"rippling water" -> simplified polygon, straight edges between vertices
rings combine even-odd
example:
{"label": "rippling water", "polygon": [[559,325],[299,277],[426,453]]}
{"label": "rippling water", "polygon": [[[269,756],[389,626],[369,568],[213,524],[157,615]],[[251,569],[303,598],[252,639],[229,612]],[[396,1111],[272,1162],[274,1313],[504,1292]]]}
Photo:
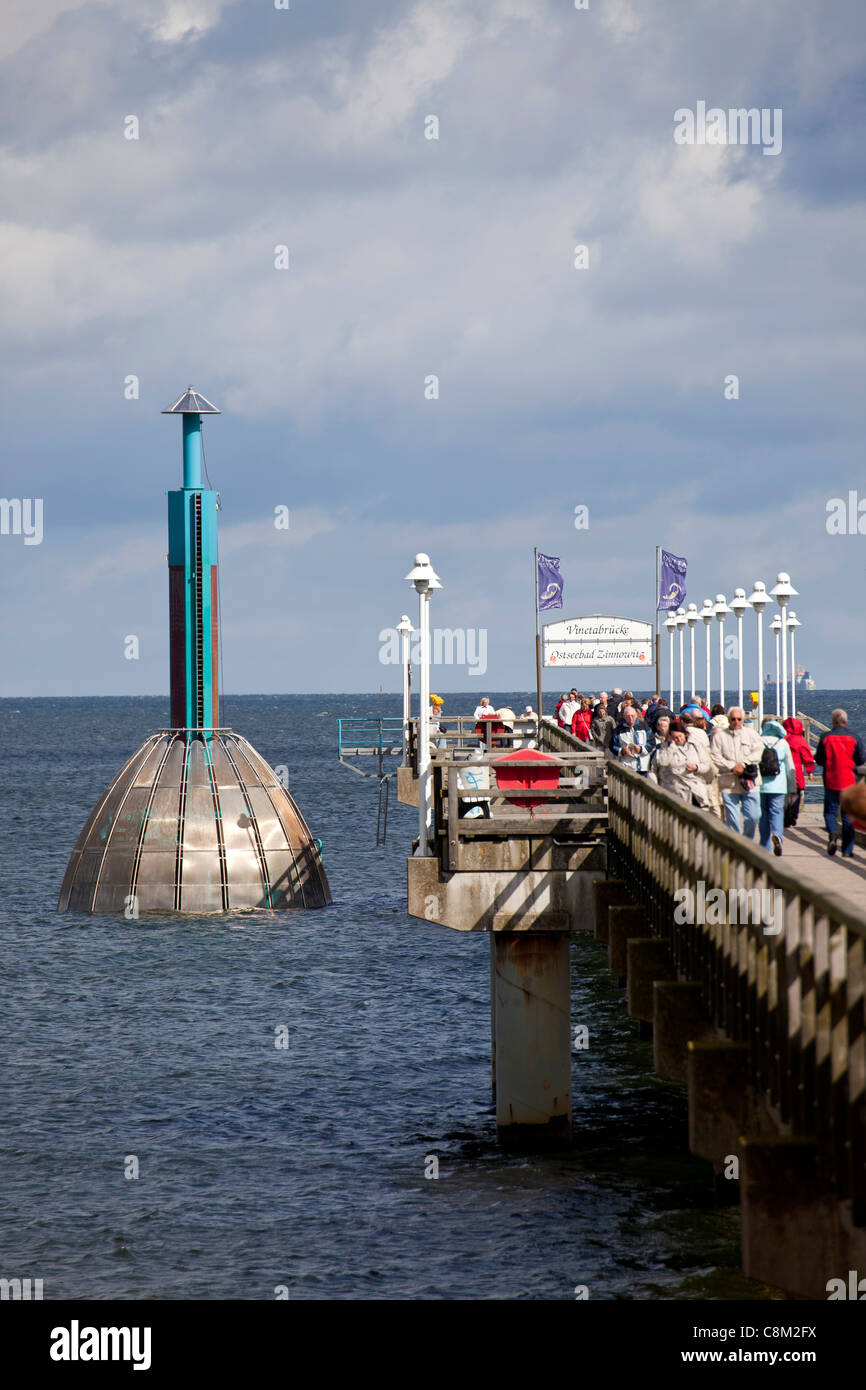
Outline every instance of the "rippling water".
{"label": "rippling water", "polygon": [[[651,1074],[651,1046],[640,1041],[606,969],[606,948],[581,935],[572,950],[573,1020],[590,1026],[590,1050],[574,1057],[575,1144],[566,1154],[506,1155],[498,1149],[490,1093],[488,940],[413,921],[405,911],[405,859],[417,814],[392,802],[388,844],[375,848],[376,787],[336,763],[335,716],[376,712],[376,698],[335,696],[227,697],[223,718],[273,763],[289,764],[291,790],[323,847],[335,906],[301,914],[246,913],[203,919],[78,917],[53,911],[68,854],[94,802],[127,756],[169,717],[162,699],[2,700],[0,714],[4,773],[0,822],[7,1059],[0,1158],[0,1276],[43,1278],[46,1298],[271,1298],[280,1284],[295,1298],[572,1298],[575,1284],[587,1284],[592,1298],[755,1297],[766,1293],[739,1276],[738,1216],[714,1205],[709,1166],[689,1156],[684,1093]],[[802,705],[825,721],[836,699],[816,691]],[[440,1157],[440,1179],[424,1179],[429,1154]],[[475,696],[451,697],[448,712],[470,709]],[[124,1177],[126,1156],[138,1157],[139,1178]],[[281,1026],[289,1028],[289,1049],[274,1047]],[[866,706],[847,693],[853,721]],[[398,701],[385,696],[383,713],[398,713]]]}

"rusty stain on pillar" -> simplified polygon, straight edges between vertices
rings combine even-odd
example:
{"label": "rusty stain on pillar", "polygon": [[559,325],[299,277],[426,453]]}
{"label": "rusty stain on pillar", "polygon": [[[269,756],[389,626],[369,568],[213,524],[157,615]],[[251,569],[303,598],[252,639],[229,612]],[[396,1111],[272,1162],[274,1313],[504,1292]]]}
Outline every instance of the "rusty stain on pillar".
{"label": "rusty stain on pillar", "polygon": [[523,1126],[531,1126],[537,1139],[539,1126],[548,1126],[551,1133],[567,1135],[570,1129],[571,1097],[569,938],[567,934],[497,932],[491,935],[495,955],[493,1001],[496,1055],[495,1070],[497,1125],[515,1138]]}

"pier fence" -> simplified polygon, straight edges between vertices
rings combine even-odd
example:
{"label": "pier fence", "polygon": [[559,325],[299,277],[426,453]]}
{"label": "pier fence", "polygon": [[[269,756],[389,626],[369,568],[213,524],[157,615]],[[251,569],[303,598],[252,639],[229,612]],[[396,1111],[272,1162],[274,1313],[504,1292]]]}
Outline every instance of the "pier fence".
{"label": "pier fence", "polygon": [[866,1226],[866,913],[849,899],[807,884],[767,853],[704,811],[691,807],[633,771],[608,763],[608,874],[624,881],[632,898],[644,908],[653,935],[665,941],[679,979],[698,983],[703,1011],[722,1036],[747,1047],[750,1080],[775,1112],[785,1134],[816,1142],[819,1177],[838,1198],[850,1203],[854,1226]]}

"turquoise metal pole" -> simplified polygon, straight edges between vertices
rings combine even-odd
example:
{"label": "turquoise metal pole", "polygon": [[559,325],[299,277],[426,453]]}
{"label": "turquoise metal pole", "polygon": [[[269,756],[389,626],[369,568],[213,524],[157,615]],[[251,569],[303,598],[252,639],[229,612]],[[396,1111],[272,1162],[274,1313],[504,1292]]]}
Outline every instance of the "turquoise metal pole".
{"label": "turquoise metal pole", "polygon": [[183,421],[183,468],[184,478],[183,485],[186,490],[199,490],[202,486],[201,451],[201,415],[193,413],[184,413],[182,417]]}

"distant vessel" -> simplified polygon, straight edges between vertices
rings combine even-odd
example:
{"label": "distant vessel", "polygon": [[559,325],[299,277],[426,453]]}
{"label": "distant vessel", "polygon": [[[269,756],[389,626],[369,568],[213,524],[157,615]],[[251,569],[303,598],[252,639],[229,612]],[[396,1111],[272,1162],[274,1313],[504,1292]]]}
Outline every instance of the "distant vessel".
{"label": "distant vessel", "polygon": [[813,691],[817,688],[815,680],[811,678],[809,671],[798,665],[795,671],[796,686],[802,685],[807,691]]}

